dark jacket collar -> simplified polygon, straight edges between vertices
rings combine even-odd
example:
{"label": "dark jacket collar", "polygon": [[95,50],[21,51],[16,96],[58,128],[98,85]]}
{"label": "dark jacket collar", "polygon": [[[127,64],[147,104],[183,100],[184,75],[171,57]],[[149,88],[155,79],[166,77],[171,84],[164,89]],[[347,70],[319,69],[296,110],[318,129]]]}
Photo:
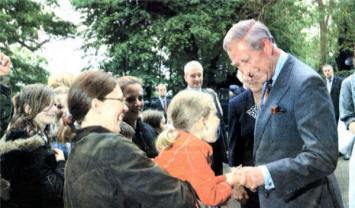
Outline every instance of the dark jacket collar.
{"label": "dark jacket collar", "polygon": [[40,147],[46,145],[46,143],[41,136],[41,135],[37,134],[31,135],[33,136],[28,136],[27,132],[22,130],[11,130],[6,136],[6,138],[0,140],[0,155],[2,155],[15,150],[23,151],[28,150],[26,151],[31,151]]}
{"label": "dark jacket collar", "polygon": [[5,140],[7,141],[11,141],[19,139],[25,139],[29,137],[28,133],[26,133],[28,132],[22,129],[11,129],[6,135]]}
{"label": "dark jacket collar", "polygon": [[89,126],[91,127],[82,128],[77,130],[76,133],[76,134],[72,141],[75,142],[79,141],[82,138],[86,136],[91,133],[109,133],[111,132],[107,129],[101,126]]}

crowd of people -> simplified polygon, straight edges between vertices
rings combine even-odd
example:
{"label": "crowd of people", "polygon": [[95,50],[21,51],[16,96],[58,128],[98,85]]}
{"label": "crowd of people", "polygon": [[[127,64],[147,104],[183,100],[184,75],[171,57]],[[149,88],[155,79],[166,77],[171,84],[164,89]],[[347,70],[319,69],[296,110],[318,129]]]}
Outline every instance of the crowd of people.
{"label": "crowd of people", "polygon": [[[134,76],[124,76],[117,78],[103,71],[84,71],[75,77],[67,72],[49,77],[48,85],[38,84],[26,85],[11,99],[11,90],[5,83],[12,61],[4,54],[0,54],[1,112],[0,166],[1,170],[1,207],[21,208],[37,207],[220,207],[235,199],[245,208],[265,207],[269,208],[302,207],[343,208],[343,203],[334,173],[337,163],[339,151],[350,163],[350,175],[355,172],[354,158],[350,154],[354,152],[355,116],[355,74],[344,80],[334,75],[331,65],[323,66],[324,80],[308,66],[293,56],[278,48],[270,31],[263,23],[251,19],[239,22],[231,27],[224,38],[223,46],[233,64],[238,68],[238,77],[244,86],[232,88],[238,93],[228,103],[228,125],[223,122],[223,112],[216,93],[210,88],[203,89],[203,66],[195,59],[184,65],[184,77],[187,87],[171,98],[167,97],[167,85],[160,83],[157,87],[157,97],[152,101],[149,109],[144,109],[143,88],[144,80]],[[350,177],[349,188],[350,207],[355,207],[355,179]],[[224,173],[223,163],[229,163],[230,169]]]}

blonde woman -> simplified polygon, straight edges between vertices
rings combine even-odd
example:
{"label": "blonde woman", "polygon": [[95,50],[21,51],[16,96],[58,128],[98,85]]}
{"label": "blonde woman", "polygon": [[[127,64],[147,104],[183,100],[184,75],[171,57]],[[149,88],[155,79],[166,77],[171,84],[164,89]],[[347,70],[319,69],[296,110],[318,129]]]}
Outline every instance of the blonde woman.
{"label": "blonde woman", "polygon": [[74,79],[75,78],[73,74],[65,72],[63,72],[49,77],[48,80],[48,86],[53,89],[60,87],[67,87],[69,88]]}
{"label": "blonde woman", "polygon": [[172,100],[168,109],[168,120],[176,129],[171,129],[163,131],[159,136],[156,143],[156,147],[160,153],[154,160],[156,163],[170,174],[180,179],[190,182],[196,193],[200,201],[204,204],[210,206],[214,206],[221,205],[227,202],[232,193],[232,185],[238,183],[239,179],[235,173],[230,173],[216,177],[210,166],[211,161],[210,157],[212,154],[212,147],[207,143],[212,143],[216,141],[217,131],[219,120],[216,114],[216,109],[213,101],[210,95],[196,91],[186,90],[177,94]]}

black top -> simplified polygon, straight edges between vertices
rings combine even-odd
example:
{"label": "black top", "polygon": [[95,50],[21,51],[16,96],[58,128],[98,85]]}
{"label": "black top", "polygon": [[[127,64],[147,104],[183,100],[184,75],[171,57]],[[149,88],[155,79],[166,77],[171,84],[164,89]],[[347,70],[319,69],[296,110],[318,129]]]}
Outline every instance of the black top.
{"label": "black top", "polygon": [[64,180],[64,161],[57,162],[54,153],[47,144],[45,140],[38,133],[30,137],[25,130],[11,130],[7,135],[5,140],[0,141],[1,150],[0,148],[1,168],[1,177],[10,183],[10,199],[7,201],[2,201],[2,206],[7,207],[63,207],[62,195]]}
{"label": "black top", "polygon": [[153,128],[148,124],[144,122],[139,118],[137,120],[135,132],[136,132],[132,140],[137,146],[147,154],[147,157],[152,158],[157,157],[158,153],[155,147],[155,143],[157,136]]}
{"label": "black top", "polygon": [[253,151],[254,133],[256,114],[257,109],[254,101],[252,92],[248,89],[243,92],[229,101],[229,111],[228,115],[229,127],[229,135],[228,139],[229,143],[228,147],[229,151],[229,158],[228,158],[230,166],[247,165],[253,165]]}

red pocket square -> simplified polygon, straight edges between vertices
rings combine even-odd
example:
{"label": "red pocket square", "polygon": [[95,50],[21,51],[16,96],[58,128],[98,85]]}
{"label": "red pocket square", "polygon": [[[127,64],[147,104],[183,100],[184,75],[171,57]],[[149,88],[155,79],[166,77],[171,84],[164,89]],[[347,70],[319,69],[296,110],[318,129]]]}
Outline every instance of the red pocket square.
{"label": "red pocket square", "polygon": [[279,106],[272,106],[271,108],[271,112],[272,114],[276,114],[285,113],[286,111],[282,108]]}

